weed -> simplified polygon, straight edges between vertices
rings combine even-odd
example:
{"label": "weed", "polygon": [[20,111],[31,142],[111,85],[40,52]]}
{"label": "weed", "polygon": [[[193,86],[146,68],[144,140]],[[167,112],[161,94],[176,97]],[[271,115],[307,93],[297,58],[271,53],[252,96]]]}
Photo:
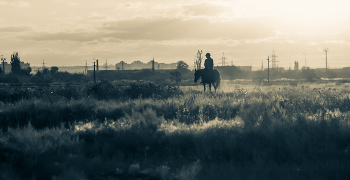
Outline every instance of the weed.
{"label": "weed", "polygon": [[[88,179],[109,178],[120,179],[135,178],[182,179],[281,179],[287,175],[286,179],[344,179],[350,176],[348,171],[350,158],[348,154],[350,141],[348,102],[349,101],[348,90],[342,86],[336,89],[324,86],[317,87],[285,86],[281,88],[275,85],[250,89],[239,87],[231,92],[205,93],[189,89],[186,93],[164,98],[153,95],[145,99],[141,98],[129,99],[118,98],[114,99],[82,98],[75,99],[61,98],[54,101],[48,101],[44,98],[26,99],[0,103],[0,121],[3,131],[0,135],[0,166],[9,171],[5,173],[0,173],[0,177],[19,179],[64,179],[75,178]],[[122,92],[131,86],[120,86],[103,82],[101,92],[116,88]],[[144,83],[140,88],[149,87],[158,89],[161,96],[164,89]]]}

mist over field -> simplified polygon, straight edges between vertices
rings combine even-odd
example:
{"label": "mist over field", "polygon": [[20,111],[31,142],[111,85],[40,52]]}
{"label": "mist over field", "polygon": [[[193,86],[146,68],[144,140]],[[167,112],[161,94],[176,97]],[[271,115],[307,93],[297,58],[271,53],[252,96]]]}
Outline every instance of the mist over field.
{"label": "mist over field", "polygon": [[159,179],[183,180],[196,179],[343,179],[349,176],[349,156],[350,146],[349,121],[350,101],[349,90],[350,74],[347,68],[338,70],[330,69],[326,71],[307,68],[282,71],[277,68],[257,71],[252,71],[250,66],[215,66],[213,71],[207,68],[190,70],[188,64],[183,61],[175,62],[176,68],[162,69],[155,69],[155,61],[145,64],[138,62],[138,66],[151,66],[147,69],[124,69],[124,63],[116,70],[84,70],[84,73],[71,73],[60,70],[57,66],[47,67],[43,66],[33,72],[31,67],[22,68],[18,52],[11,56],[11,72],[2,71],[0,77],[0,178],[5,179]]}
{"label": "mist over field", "polygon": [[18,88],[14,91],[2,90],[0,99],[1,159],[1,177],[5,179],[62,179],[73,178],[96,179],[217,179],[279,179],[283,178],[296,179],[343,179],[349,176],[349,113],[350,106],[349,85],[346,81],[328,82],[275,82],[260,85],[250,80],[239,80],[233,81],[223,80],[217,92],[203,92],[203,86],[170,86],[156,85],[148,82],[118,81],[113,82],[105,81],[78,86],[25,88]]}
{"label": "mist over field", "polygon": [[67,180],[71,179],[88,180],[159,180],[292,179],[309,180],[348,179],[350,175],[350,50],[349,0],[318,1],[310,0],[281,1],[277,0],[190,0],[186,1],[168,0],[142,0],[135,2],[127,0],[102,0],[98,1],[74,0],[0,0],[0,180]]}

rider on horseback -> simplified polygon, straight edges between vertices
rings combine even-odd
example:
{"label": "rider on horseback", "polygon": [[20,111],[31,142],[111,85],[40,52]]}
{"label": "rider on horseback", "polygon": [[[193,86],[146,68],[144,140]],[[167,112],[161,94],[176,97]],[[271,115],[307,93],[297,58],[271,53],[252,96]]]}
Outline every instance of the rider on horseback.
{"label": "rider on horseback", "polygon": [[211,77],[207,79],[210,79],[211,82],[214,82],[214,80],[213,76],[214,78],[213,74],[214,76],[213,71],[213,59],[209,56],[211,56],[210,53],[207,53],[206,56],[207,60],[206,58],[204,64],[205,68],[204,68],[207,72],[207,77]]}

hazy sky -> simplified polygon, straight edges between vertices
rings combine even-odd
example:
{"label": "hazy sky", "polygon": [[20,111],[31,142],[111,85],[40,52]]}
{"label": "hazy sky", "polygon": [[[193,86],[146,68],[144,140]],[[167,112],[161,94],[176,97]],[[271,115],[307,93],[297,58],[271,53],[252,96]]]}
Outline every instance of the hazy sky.
{"label": "hazy sky", "polygon": [[328,55],[329,68],[334,68],[346,66],[350,66],[350,0],[289,0],[228,0],[214,1],[188,0],[184,1],[166,0],[143,0],[139,1],[121,0],[101,0],[97,1],[77,0],[28,0],[24,1],[6,0],[0,0],[0,53],[10,61],[10,55],[15,51],[19,52],[22,61],[29,62],[33,66],[41,65],[43,58],[47,66],[78,65],[84,65],[86,60],[91,65],[94,57],[104,63],[107,58],[109,63],[114,64],[123,60],[128,63],[137,60],[148,62],[154,57],[157,62],[171,63],[183,60],[193,67],[194,56],[199,49],[205,53],[211,52],[215,65],[221,65],[221,58],[224,51],[227,64],[242,65],[251,65],[256,68],[260,68],[262,63],[267,67],[267,56],[271,56],[273,49],[278,57],[279,66],[288,68],[295,61],[299,61],[300,66],[305,66],[305,52],[307,66],[316,67],[325,67],[325,56],[324,47],[329,48]]}

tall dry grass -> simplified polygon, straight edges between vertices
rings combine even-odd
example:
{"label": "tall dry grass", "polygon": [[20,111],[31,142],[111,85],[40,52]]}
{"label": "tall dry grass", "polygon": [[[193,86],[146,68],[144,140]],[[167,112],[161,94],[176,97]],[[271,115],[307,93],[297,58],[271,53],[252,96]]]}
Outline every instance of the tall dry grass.
{"label": "tall dry grass", "polygon": [[[121,100],[101,100],[89,98],[53,101],[49,102],[39,99],[33,101],[21,100],[10,106],[6,103],[1,104],[1,117],[22,117],[22,126],[6,126],[0,137],[1,157],[1,168],[7,169],[1,176],[16,179],[56,179],[79,178],[83,179],[112,178],[206,179],[345,179],[350,176],[348,169],[350,165],[349,92],[344,84],[336,88],[325,85],[311,86],[263,86],[247,89],[240,85],[230,92],[206,93],[194,90],[186,90],[183,95],[161,99],[156,97]],[[66,121],[63,117],[66,111],[70,114]],[[35,122],[44,124],[38,127]]]}

